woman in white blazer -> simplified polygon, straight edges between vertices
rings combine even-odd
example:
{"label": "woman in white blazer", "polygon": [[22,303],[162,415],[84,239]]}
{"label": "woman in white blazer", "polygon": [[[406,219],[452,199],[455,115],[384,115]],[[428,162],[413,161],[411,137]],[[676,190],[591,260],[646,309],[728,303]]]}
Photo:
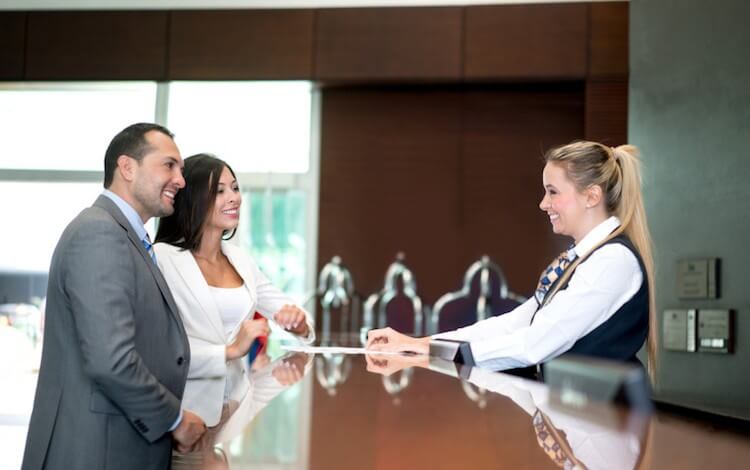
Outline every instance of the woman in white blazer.
{"label": "woman in white blazer", "polygon": [[[154,247],[157,262],[177,303],[190,343],[191,355],[188,377],[182,407],[197,413],[209,427],[219,422],[223,405],[230,400],[239,401],[248,392],[249,384],[242,359],[256,339],[269,333],[268,320],[273,321],[305,343],[314,341],[314,325],[310,314],[293,304],[293,300],[273,285],[244,250],[225,241],[234,235],[239,221],[241,194],[234,172],[224,161],[207,154],[199,154],[185,159],[184,176],[187,185],[175,198],[173,215],[161,219]],[[255,312],[259,312],[263,318],[253,319]],[[173,197],[165,191],[164,197]]]}

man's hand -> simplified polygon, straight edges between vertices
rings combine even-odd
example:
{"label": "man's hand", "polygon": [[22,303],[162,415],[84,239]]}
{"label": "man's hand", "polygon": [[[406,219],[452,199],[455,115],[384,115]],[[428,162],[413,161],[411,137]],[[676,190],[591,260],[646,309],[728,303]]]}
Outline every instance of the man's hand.
{"label": "man's hand", "polygon": [[226,359],[231,360],[241,357],[247,354],[254,340],[260,336],[268,336],[270,332],[267,318],[248,320],[243,321],[233,342],[226,346]]}
{"label": "man's hand", "polygon": [[294,305],[284,305],[273,317],[276,322],[286,330],[296,335],[304,337],[308,335],[309,331],[307,323],[307,318],[304,311],[300,308]]}
{"label": "man's hand", "polygon": [[187,410],[183,410],[183,415],[182,420],[176,429],[172,432],[174,440],[174,445],[177,451],[181,453],[187,453],[192,451],[193,447],[206,432],[206,426],[204,421],[197,415]]}

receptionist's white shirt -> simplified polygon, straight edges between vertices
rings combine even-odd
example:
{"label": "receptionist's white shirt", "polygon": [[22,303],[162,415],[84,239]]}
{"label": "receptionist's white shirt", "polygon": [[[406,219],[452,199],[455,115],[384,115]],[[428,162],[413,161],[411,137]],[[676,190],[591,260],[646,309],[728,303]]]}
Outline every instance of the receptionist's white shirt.
{"label": "receptionist's white shirt", "polygon": [[[627,247],[617,243],[602,246],[580,263],[571,277],[567,288],[557,292],[551,301],[537,312],[532,325],[531,319],[537,309],[537,302],[534,296],[511,312],[484,320],[454,331],[437,334],[433,338],[452,339],[470,342],[473,355],[477,365],[498,370],[527,366],[544,362],[558,356],[571,348],[577,340],[585,336],[607,320],[623,305],[635,295],[641,287],[643,276],[637,258]],[[578,257],[585,256],[620,225],[619,218],[610,217],[590,231],[574,248]]]}

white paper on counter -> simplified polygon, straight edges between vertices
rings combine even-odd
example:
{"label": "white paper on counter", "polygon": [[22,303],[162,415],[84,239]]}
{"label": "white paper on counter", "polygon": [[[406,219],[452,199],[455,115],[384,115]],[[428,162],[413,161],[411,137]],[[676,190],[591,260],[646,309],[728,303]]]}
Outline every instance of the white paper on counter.
{"label": "white paper on counter", "polygon": [[370,350],[363,347],[341,347],[319,346],[312,346],[292,344],[282,344],[280,349],[287,351],[295,352],[312,353],[347,354],[360,354],[383,355],[403,355],[406,353],[398,352]]}

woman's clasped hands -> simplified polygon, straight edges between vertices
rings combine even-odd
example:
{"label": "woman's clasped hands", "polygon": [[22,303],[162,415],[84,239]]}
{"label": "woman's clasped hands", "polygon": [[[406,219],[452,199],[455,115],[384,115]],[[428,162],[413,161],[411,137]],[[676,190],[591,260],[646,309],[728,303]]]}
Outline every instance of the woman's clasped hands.
{"label": "woman's clasped hands", "polygon": [[230,344],[226,346],[226,359],[229,360],[239,358],[247,354],[254,340],[259,337],[269,335],[270,329],[266,318],[252,319],[244,320],[241,324],[235,338]]}

